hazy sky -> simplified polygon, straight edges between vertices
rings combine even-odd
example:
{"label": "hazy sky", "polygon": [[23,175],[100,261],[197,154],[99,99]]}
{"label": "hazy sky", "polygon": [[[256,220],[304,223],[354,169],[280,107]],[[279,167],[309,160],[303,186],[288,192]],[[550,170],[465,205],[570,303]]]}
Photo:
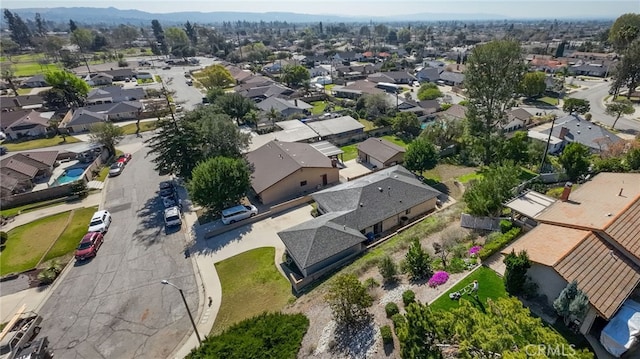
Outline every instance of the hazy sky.
{"label": "hazy sky", "polygon": [[70,7],[74,6],[93,7],[115,7],[121,9],[135,9],[155,13],[190,11],[210,12],[215,11],[267,12],[278,11],[312,14],[328,14],[352,16],[372,16],[399,15],[415,13],[480,13],[501,15],[511,17],[527,18],[600,17],[615,17],[628,12],[640,13],[640,0],[561,0],[557,1],[543,0],[512,0],[506,1],[470,0],[416,0],[412,1],[380,0],[322,0],[318,1],[308,0],[289,1],[271,0],[143,0],[124,1],[120,0],[105,1],[14,0],[1,0],[1,7],[11,9],[37,7]]}

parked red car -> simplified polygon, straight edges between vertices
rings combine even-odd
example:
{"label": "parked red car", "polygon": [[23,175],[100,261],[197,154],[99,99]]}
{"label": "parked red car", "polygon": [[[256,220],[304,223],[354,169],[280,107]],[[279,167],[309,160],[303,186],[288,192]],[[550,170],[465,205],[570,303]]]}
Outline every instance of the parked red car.
{"label": "parked red car", "polygon": [[76,250],[75,255],[76,260],[83,260],[97,256],[96,255],[98,250],[103,242],[103,235],[99,232],[88,232],[82,239]]}
{"label": "parked red car", "polygon": [[126,164],[131,160],[132,156],[129,152],[118,157],[117,161],[115,162],[120,162],[124,164]]}

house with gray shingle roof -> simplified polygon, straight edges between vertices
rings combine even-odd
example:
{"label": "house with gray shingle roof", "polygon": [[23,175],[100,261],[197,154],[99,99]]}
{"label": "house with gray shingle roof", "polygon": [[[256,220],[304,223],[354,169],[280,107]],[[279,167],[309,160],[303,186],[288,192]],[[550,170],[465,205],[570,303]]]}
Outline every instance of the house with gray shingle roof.
{"label": "house with gray shingle roof", "polygon": [[556,120],[555,126],[551,129],[544,129],[541,133],[547,135],[551,132],[552,136],[556,137],[564,141],[565,145],[571,142],[577,142],[586,146],[594,153],[599,153],[607,150],[609,146],[620,141],[620,137],[608,130],[594,123],[585,120],[575,115],[569,115]]}
{"label": "house with gray shingle roof", "polygon": [[302,276],[314,278],[365,250],[367,241],[421,216],[435,209],[437,198],[441,193],[420,181],[414,174],[400,166],[394,166],[348,182],[314,193],[312,196],[316,203],[319,216],[306,222],[278,233],[287,249],[287,253]]}

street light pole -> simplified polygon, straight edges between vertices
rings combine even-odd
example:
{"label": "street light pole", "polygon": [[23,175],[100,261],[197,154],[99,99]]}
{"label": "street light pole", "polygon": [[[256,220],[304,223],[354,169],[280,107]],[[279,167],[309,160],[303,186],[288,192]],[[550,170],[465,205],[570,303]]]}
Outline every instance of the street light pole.
{"label": "street light pole", "polygon": [[198,340],[199,344],[202,344],[202,341],[195,323],[190,310],[186,299],[183,290],[170,282],[166,280],[162,280],[161,283],[166,285],[170,285],[178,290],[181,296],[188,314],[190,320],[195,332],[196,336]]}

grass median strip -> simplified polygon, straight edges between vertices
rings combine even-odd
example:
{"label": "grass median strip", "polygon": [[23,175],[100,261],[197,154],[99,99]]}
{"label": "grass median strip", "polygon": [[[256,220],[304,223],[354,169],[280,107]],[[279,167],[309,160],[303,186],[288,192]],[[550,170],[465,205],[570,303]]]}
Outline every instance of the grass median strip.
{"label": "grass median strip", "polygon": [[259,314],[265,311],[279,311],[293,298],[291,294],[291,285],[274,266],[275,248],[271,247],[265,247],[248,251],[214,264],[220,279],[222,290],[222,303],[210,335],[216,335],[236,323]]}
{"label": "grass median strip", "polygon": [[5,142],[1,144],[6,147],[8,151],[22,151],[53,146],[68,143],[66,144],[80,142],[80,140],[76,138],[71,136],[66,136],[65,140],[60,136],[55,136],[51,138],[45,138],[37,139],[14,143]]}
{"label": "grass median strip", "polygon": [[74,251],[76,247],[82,238],[87,232],[87,226],[90,221],[93,214],[98,210],[98,206],[78,209],[74,211],[72,219],[59,237],[43,258],[42,262],[69,254]]}

